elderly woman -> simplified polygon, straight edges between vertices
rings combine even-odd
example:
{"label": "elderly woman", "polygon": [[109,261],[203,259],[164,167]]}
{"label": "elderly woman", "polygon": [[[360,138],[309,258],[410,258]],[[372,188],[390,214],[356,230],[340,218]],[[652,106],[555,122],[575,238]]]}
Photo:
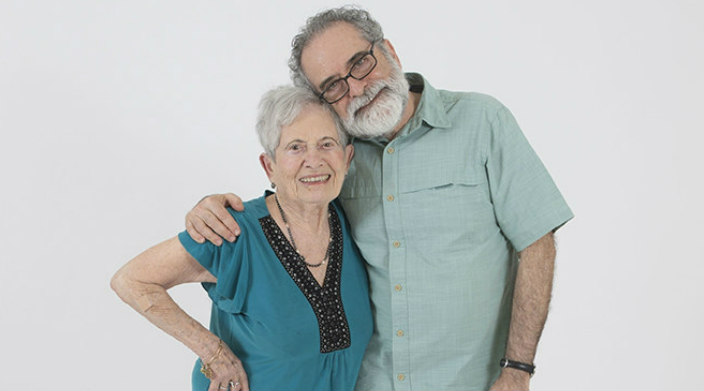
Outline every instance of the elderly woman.
{"label": "elderly woman", "polygon": [[[123,300],[157,326],[183,343],[199,356],[192,377],[193,390],[353,390],[364,351],[373,331],[365,270],[341,209],[333,200],[338,196],[353,155],[353,149],[331,111],[306,89],[282,86],[266,94],[261,101],[257,129],[264,151],[259,160],[276,191],[245,203],[244,212],[229,211],[244,230],[238,240],[218,247],[208,242],[200,245],[184,232],[143,252],[120,269],[112,279],[112,287]],[[166,292],[174,285],[201,281],[213,303],[209,330],[182,311]]]}

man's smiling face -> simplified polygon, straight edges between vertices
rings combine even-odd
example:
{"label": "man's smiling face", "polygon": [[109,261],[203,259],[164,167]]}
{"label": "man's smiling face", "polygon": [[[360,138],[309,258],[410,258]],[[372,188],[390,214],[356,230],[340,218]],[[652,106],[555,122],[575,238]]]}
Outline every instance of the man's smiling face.
{"label": "man's smiling face", "polygon": [[345,22],[338,22],[330,26],[313,38],[302,51],[301,60],[302,70],[318,94],[336,80],[346,76],[354,64],[374,47],[374,54],[378,62],[373,70],[361,80],[348,77],[349,91],[341,100],[331,104],[349,133],[357,137],[374,137],[392,133],[400,121],[408,100],[408,84],[403,75],[397,58],[386,40],[373,43],[365,40],[355,27]]}

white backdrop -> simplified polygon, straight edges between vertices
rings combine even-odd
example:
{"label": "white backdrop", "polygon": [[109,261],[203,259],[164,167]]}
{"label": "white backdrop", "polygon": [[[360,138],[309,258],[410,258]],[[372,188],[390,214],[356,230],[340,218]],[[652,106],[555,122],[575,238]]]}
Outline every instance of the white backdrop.
{"label": "white backdrop", "polygon": [[[109,390],[139,389],[188,390],[195,355],[123,304],[109,289],[109,278],[123,264],[145,248],[182,230],[184,215],[204,194],[234,190],[245,198],[257,197],[268,183],[256,160],[260,150],[253,131],[256,102],[265,90],[288,81],[286,62],[291,38],[307,16],[336,3],[317,1],[64,1],[0,0],[0,179],[0,240],[2,244],[0,279],[0,389]],[[534,390],[702,389],[701,363],[704,290],[699,285],[704,273],[700,245],[704,216],[702,174],[704,66],[704,4],[699,1],[431,1],[413,7],[409,1],[370,1],[364,4],[383,25],[407,71],[421,71],[436,88],[487,92],[504,102],[513,112],[578,217],[560,231],[558,263],[552,310],[538,351]],[[171,292],[186,310],[207,324],[210,303],[198,284],[176,288]]]}

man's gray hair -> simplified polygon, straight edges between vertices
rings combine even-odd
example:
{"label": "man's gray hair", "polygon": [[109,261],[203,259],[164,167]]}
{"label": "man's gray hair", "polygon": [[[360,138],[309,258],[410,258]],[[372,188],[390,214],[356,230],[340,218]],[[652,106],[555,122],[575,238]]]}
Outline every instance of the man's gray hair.
{"label": "man's gray hair", "polygon": [[[363,38],[370,42],[376,42],[383,39],[383,32],[380,24],[372,18],[368,11],[354,6],[342,6],[344,7],[330,9],[321,12],[309,18],[306,23],[300,30],[298,34],[293,38],[292,44],[291,55],[289,61],[290,75],[293,82],[296,86],[312,88],[315,92],[315,87],[310,84],[301,67],[301,55],[303,50],[312,39],[331,25],[340,22],[346,22],[354,26],[359,31]],[[384,51],[385,47],[381,46]]]}
{"label": "man's gray hair", "polygon": [[294,122],[304,108],[310,105],[319,106],[329,113],[334,121],[340,144],[345,147],[348,143],[348,137],[337,117],[329,105],[325,104],[311,91],[307,88],[297,87],[288,85],[275,88],[265,93],[260,100],[256,125],[256,129],[261,145],[268,156],[275,160],[275,151],[280,141],[282,128]]}

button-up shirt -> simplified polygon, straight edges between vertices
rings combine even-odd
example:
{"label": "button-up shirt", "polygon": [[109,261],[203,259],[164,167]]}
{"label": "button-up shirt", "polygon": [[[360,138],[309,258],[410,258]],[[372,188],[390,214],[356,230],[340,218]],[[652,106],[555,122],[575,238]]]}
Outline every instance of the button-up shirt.
{"label": "button-up shirt", "polygon": [[435,90],[419,74],[407,74],[412,91],[423,91],[414,115],[392,141],[382,138],[355,141],[355,158],[339,198],[351,224],[353,237],[367,262],[375,329],[362,365],[357,385],[358,390],[454,390],[487,389],[500,373],[499,361],[505,352],[518,259],[516,254],[571,218],[572,214],[545,168],[524,137],[512,115],[501,103],[486,95]]}

